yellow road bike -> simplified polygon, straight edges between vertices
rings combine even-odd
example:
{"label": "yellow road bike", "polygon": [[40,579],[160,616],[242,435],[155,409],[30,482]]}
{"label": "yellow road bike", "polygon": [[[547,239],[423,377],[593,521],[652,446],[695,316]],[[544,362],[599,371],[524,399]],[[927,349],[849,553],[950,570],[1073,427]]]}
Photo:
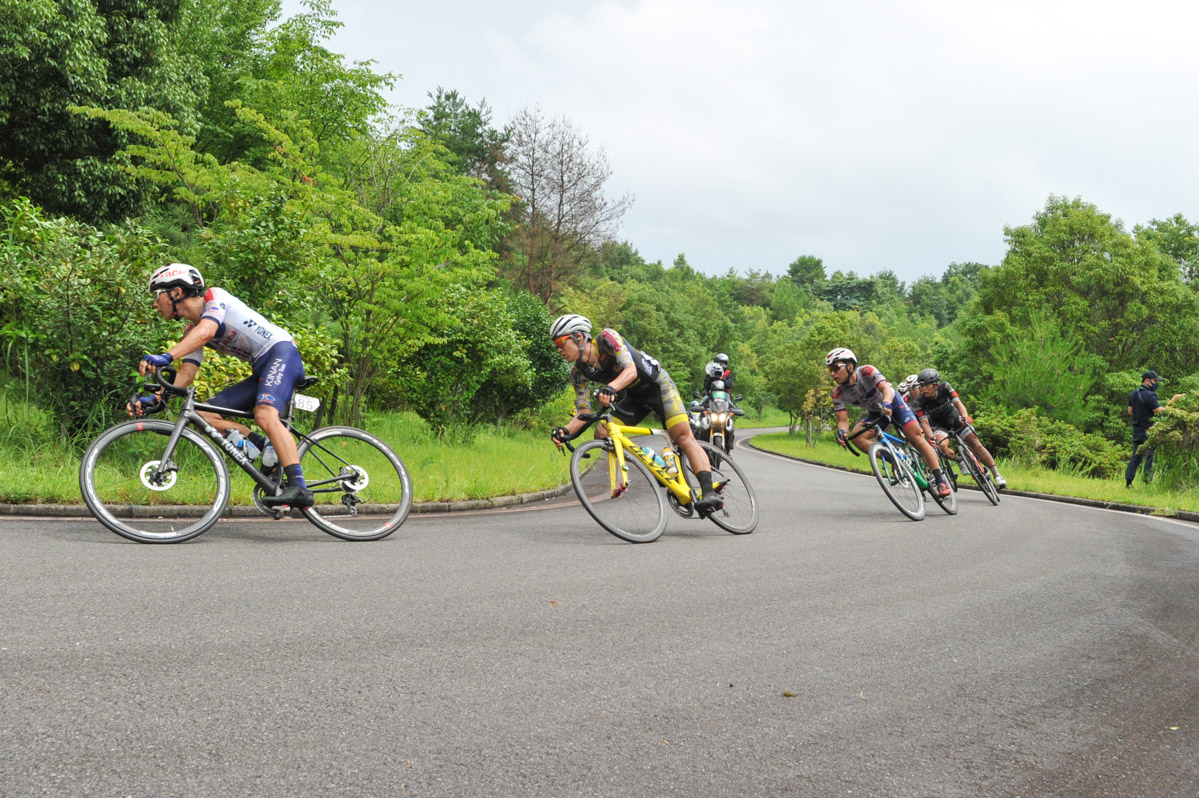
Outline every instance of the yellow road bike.
{"label": "yellow road bike", "polygon": [[[587,441],[576,447],[563,442],[571,452],[570,473],[573,487],[584,508],[608,532],[629,542],[640,543],[652,542],[661,536],[667,524],[667,504],[682,518],[700,518],[694,506],[699,497],[699,483],[686,458],[672,442],[660,454],[633,442],[632,436],[659,435],[670,441],[667,431],[648,427],[622,425],[608,410],[601,414],[581,414],[577,417],[588,423],[570,439],[576,438],[596,422],[606,426],[607,437]],[[756,528],[760,516],[755,494],[744,472],[724,452],[708,443],[697,441],[712,463],[713,488],[723,499],[724,507],[706,516],[718,526],[734,534],[748,534]]]}

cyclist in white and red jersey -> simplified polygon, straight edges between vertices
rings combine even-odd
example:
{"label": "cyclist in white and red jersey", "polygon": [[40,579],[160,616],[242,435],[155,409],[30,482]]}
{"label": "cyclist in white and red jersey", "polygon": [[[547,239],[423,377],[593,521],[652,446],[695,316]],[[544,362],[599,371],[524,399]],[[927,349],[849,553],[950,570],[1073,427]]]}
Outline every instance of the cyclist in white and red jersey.
{"label": "cyclist in white and red jersey", "polygon": [[[280,494],[262,499],[267,506],[284,505],[301,508],[311,506],[315,500],[305,484],[294,438],[281,421],[280,411],[289,405],[297,382],[305,376],[301,358],[292,336],[219,287],[205,287],[204,279],[195,267],[174,262],[156,270],[149,279],[149,290],[155,294],[154,305],[164,319],[188,321],[182,340],[164,353],[146,355],[139,364],[140,374],[181,361],[174,383],[182,388],[192,383],[201,363],[205,346],[251,363],[252,376],[211,396],[207,403],[236,410],[253,411],[255,422],[265,433],[276,452],[288,482]],[[262,449],[266,442],[242,424],[205,411],[204,416],[216,429],[240,431]],[[144,398],[130,408],[132,413],[140,416],[143,404],[152,404]]]}
{"label": "cyclist in white and red jersey", "polygon": [[[952,491],[941,468],[936,451],[924,437],[916,417],[888,380],[872,365],[857,366],[857,356],[847,348],[835,348],[826,355],[826,367],[836,383],[832,393],[833,408],[837,419],[837,442],[844,447],[850,446],[847,403],[866,409],[866,415],[857,422],[853,430],[855,434],[868,424],[878,423],[880,431],[894,420],[909,444],[917,450],[934,475],[938,493],[942,497],[949,496]],[[875,431],[867,431],[854,440],[874,440]],[[863,444],[857,444],[857,448],[865,451]]]}
{"label": "cyclist in white and red jersey", "polygon": [[587,382],[604,383],[598,394],[600,404],[607,408],[621,391],[625,395],[613,409],[613,414],[622,424],[636,425],[651,412],[656,415],[687,458],[699,483],[701,496],[694,506],[703,517],[723,507],[723,500],[714,489],[710,463],[704,450],[696,441],[690,426],[688,413],[674,382],[656,360],[632,347],[614,329],[605,329],[593,339],[591,321],[577,314],[566,314],[553,321],[549,334],[561,356],[573,364],[571,380],[576,392],[575,415],[565,426],[553,429],[551,439],[558,448],[585,424],[577,415],[590,412]]}

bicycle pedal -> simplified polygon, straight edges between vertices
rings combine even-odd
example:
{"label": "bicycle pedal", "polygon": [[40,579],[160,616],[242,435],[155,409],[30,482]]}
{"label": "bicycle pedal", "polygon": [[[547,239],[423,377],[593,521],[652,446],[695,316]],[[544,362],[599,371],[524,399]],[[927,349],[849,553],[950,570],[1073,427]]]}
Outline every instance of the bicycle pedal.
{"label": "bicycle pedal", "polygon": [[289,515],[290,515],[291,509],[289,505],[279,505],[274,508],[274,516],[275,520],[281,520]]}

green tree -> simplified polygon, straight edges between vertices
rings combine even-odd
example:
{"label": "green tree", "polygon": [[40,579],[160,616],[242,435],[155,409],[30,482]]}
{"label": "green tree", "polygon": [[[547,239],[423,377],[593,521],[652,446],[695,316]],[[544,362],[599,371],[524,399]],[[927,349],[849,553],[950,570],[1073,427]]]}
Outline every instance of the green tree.
{"label": "green tree", "polygon": [[197,77],[177,55],[170,28],[179,20],[183,0],[0,0],[0,104],[0,178],[53,214],[64,214],[89,222],[119,221],[139,211],[144,199],[143,189],[115,156],[127,140],[101,120],[72,115],[67,108],[74,105],[126,108],[152,107],[171,113],[193,131],[196,123]]}
{"label": "green tree", "polygon": [[796,286],[806,291],[811,292],[826,279],[823,262],[820,258],[810,255],[800,256],[788,266],[787,275]]}
{"label": "green tree", "polygon": [[[499,292],[494,299],[506,305],[507,326],[517,337],[517,349],[524,354],[525,361],[495,370],[488,374],[471,399],[471,418],[492,418],[498,426],[504,419],[522,411],[536,408],[558,396],[568,382],[569,366],[558,353],[547,335],[552,319],[545,307],[538,299],[524,292]],[[501,342],[484,340],[482,345],[493,348]]]}
{"label": "green tree", "polygon": [[[1017,326],[1026,325],[1035,313],[1045,312],[1054,317],[1063,330],[1115,369],[1121,370],[1152,359],[1165,370],[1182,371],[1194,358],[1199,331],[1199,308],[1196,295],[1182,284],[1176,264],[1149,241],[1135,239],[1107,214],[1080,199],[1052,197],[1030,225],[1006,229],[1009,248],[1001,266],[983,273],[974,312],[986,316],[1003,313]],[[981,364],[992,358],[976,347],[967,346],[966,355]]]}
{"label": "green tree", "polygon": [[1199,274],[1199,226],[1190,222],[1181,214],[1177,214],[1165,221],[1153,219],[1148,225],[1134,227],[1134,233],[1138,240],[1145,240],[1154,243],[1160,251],[1172,259],[1177,266],[1184,281],[1194,284]]}
{"label": "green tree", "polygon": [[433,102],[420,114],[418,126],[423,133],[441,142],[452,155],[452,162],[463,175],[481,179],[489,186],[501,191],[509,190],[508,182],[501,165],[504,149],[509,137],[507,130],[498,130],[491,126],[491,110],[485,100],[472,107],[456,90],[448,91],[439,86],[435,92],[427,95]]}
{"label": "green tree", "polygon": [[146,351],[159,351],[166,338],[165,331],[155,325],[156,315],[146,293],[146,275],[163,260],[163,248],[136,227],[125,225],[99,229],[64,218],[49,218],[24,198],[0,207],[0,339],[9,372],[33,387],[38,401],[53,409],[61,441],[83,440],[102,427],[124,417],[124,406],[135,385],[133,368]]}

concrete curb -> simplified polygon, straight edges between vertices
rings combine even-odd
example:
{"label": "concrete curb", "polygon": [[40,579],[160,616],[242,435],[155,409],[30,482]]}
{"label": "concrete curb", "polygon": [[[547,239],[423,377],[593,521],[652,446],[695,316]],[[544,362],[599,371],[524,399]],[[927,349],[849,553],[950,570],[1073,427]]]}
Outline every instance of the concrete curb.
{"label": "concrete curb", "polygon": [[[1017,490],[1003,489],[1001,496],[1016,496],[1046,500],[1100,509],[1178,519],[1199,524],[1199,513],[1184,510],[1170,511],[1141,505],[1093,500],[1084,498]],[[841,466],[781,453],[755,446],[750,438],[746,444],[758,451],[816,466],[853,473],[870,475],[870,472],[863,472]],[[981,491],[977,486],[963,484],[960,480],[959,489]]]}
{"label": "concrete curb", "polygon": [[[437,502],[420,502],[413,505],[412,512],[420,514],[486,510],[538,503],[559,497],[572,491],[571,483],[566,484],[552,489],[525,494],[497,497],[485,499]],[[11,504],[0,504],[0,516],[47,517],[63,518],[92,517],[84,504]],[[195,514],[195,508],[184,505],[164,505],[151,508],[139,508],[142,512],[136,513],[145,517]],[[230,505],[221,516],[224,518],[259,518],[266,517],[251,505]],[[378,506],[378,512],[390,512],[386,506]],[[370,511],[370,505],[363,505],[366,513]]]}

